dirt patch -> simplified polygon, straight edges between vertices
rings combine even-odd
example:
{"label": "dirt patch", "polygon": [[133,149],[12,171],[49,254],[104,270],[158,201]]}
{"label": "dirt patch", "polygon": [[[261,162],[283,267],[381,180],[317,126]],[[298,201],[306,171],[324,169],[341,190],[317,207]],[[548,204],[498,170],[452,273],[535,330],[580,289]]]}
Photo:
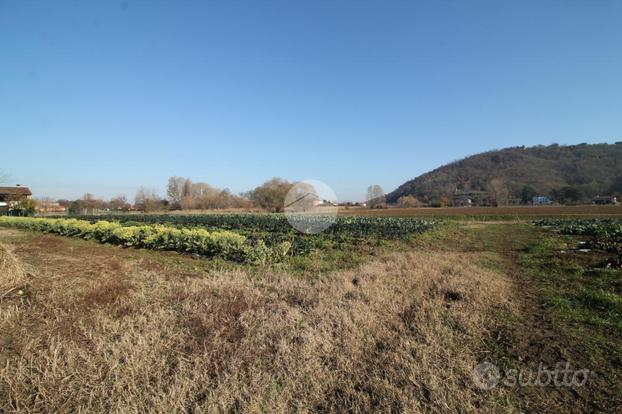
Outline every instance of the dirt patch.
{"label": "dirt patch", "polygon": [[444,297],[446,301],[452,302],[459,301],[463,299],[463,297],[461,293],[456,291],[450,290],[446,291],[445,290]]}

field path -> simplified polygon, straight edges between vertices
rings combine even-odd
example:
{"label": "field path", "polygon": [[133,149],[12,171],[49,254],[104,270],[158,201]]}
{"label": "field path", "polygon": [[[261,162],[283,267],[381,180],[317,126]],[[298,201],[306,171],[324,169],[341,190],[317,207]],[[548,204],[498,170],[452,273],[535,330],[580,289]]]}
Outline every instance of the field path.
{"label": "field path", "polygon": [[[611,366],[598,366],[585,351],[585,345],[581,338],[571,332],[569,327],[561,325],[554,320],[544,305],[542,277],[554,277],[543,273],[535,275],[520,263],[526,250],[552,234],[524,223],[504,222],[474,222],[466,225],[458,225],[452,237],[463,240],[460,244],[466,250],[482,250],[498,254],[498,260],[492,261],[514,286],[513,302],[517,311],[516,318],[509,319],[499,318],[499,325],[490,347],[494,363],[505,369],[517,369],[536,374],[540,365],[551,370],[560,362],[568,362],[576,369],[589,368],[593,375],[584,387],[534,386],[511,388],[515,405],[525,412],[608,412],[621,408],[620,396],[616,396],[610,382]],[[460,246],[449,244],[444,248],[460,249]]]}

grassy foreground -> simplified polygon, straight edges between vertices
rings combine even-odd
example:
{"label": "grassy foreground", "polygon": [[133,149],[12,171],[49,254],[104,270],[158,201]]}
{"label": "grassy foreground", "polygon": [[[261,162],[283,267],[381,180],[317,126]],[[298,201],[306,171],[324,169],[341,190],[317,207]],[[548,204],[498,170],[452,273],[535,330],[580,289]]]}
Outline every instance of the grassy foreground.
{"label": "grassy foreground", "polygon": [[[338,266],[338,251],[307,256],[303,265],[294,259],[280,266],[234,265],[167,252],[127,249],[82,240],[0,228],[0,411],[9,412],[570,412],[614,411],[619,408],[619,338],[610,328],[620,321],[616,306],[621,272],[612,271],[599,281],[576,269],[590,270],[591,259],[561,256],[554,243],[571,241],[561,236],[520,223],[452,223],[405,241],[360,252],[349,266]],[[484,391],[473,384],[473,368],[485,360],[504,368],[528,369],[542,362],[550,365],[568,359],[575,366],[586,366],[597,374],[583,389],[499,387]],[[606,302],[586,293],[593,287],[598,292],[606,288]],[[598,316],[601,327],[584,315]]]}

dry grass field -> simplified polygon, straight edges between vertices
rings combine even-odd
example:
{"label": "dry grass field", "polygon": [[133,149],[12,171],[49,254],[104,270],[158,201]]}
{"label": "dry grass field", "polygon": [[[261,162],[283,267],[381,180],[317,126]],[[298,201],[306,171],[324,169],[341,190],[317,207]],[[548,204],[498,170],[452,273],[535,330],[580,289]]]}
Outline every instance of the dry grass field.
{"label": "dry grass field", "polygon": [[606,399],[600,407],[614,407],[612,397],[598,388],[570,390],[496,388],[487,392],[472,385],[472,370],[480,361],[492,359],[506,363],[531,365],[544,358],[555,360],[567,342],[542,316],[536,303],[537,291],[516,262],[516,256],[533,234],[516,224],[463,224],[423,234],[401,249],[382,249],[356,268],[301,275],[284,265],[257,266],[223,265],[175,253],[121,248],[78,239],[0,228],[0,412],[160,412],[353,412],[441,412],[589,412],[595,408],[590,399],[594,392]]}

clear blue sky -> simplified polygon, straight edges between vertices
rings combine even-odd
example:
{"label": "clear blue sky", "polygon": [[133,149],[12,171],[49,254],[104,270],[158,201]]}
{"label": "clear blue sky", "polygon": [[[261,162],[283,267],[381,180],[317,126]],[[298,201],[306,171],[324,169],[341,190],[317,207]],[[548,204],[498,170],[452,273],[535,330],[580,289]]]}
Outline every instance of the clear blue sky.
{"label": "clear blue sky", "polygon": [[368,184],[381,184],[387,193],[403,182],[440,165],[480,151],[509,146],[558,143],[611,142],[622,139],[622,1],[262,1],[0,1],[0,168],[15,181],[31,187],[37,196],[76,197],[87,191],[106,197],[125,192],[131,199],[139,185],[157,188],[163,194],[168,175],[183,175],[240,193],[276,175],[290,180],[317,179],[332,185],[340,199],[363,199]]}

